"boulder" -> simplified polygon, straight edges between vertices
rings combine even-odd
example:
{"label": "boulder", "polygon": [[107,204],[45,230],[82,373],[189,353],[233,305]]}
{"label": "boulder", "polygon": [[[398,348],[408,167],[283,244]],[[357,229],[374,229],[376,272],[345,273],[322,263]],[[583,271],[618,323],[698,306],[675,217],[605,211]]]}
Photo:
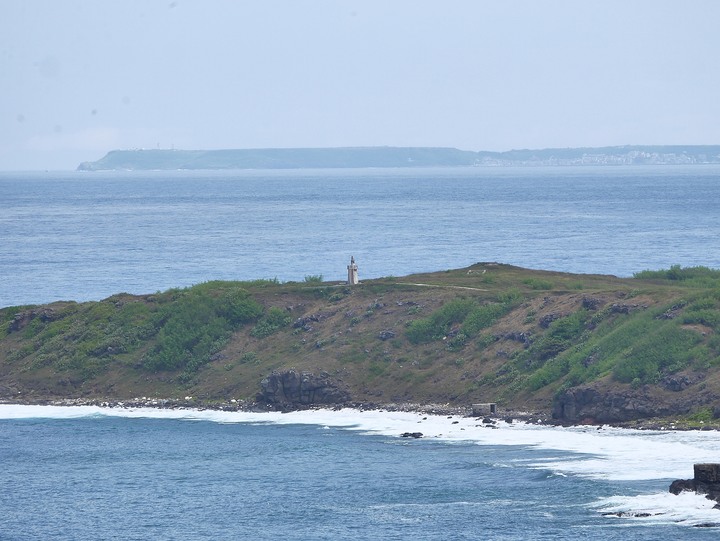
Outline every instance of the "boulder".
{"label": "boulder", "polygon": [[284,371],[274,371],[260,382],[261,390],[256,399],[261,403],[275,407],[285,408],[290,407],[298,407],[314,405],[334,405],[346,403],[350,400],[349,394],[325,372],[316,375],[309,372],[299,372],[295,370],[288,370]]}

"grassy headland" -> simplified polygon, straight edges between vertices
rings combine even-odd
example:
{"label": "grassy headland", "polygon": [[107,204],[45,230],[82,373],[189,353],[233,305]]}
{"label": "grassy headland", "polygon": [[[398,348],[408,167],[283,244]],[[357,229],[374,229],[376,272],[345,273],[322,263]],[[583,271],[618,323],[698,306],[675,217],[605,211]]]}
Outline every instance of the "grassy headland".
{"label": "grassy headland", "polygon": [[260,280],[249,282],[214,282],[147,295],[118,294],[96,303],[58,302],[46,305],[13,307],[0,309],[0,399],[10,402],[73,398],[125,400],[135,397],[179,398],[190,396],[209,402],[252,404],[269,374],[304,373],[340,390],[347,403],[431,403],[464,406],[479,402],[495,402],[508,409],[553,412],[558,419],[570,422],[619,422],[669,416],[692,426],[716,422],[720,408],[720,271],[699,267],[640,272],[632,278],[537,271],[493,263],[479,263],[469,268],[370,280],[353,287],[309,276],[301,283]]}

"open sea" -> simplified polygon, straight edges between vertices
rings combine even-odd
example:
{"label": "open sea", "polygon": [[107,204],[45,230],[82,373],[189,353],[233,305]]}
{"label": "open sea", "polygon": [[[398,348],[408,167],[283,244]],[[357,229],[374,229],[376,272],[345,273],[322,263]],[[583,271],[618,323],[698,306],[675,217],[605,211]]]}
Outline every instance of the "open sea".
{"label": "open sea", "polygon": [[377,169],[331,170],[13,173],[0,172],[0,307],[58,300],[98,300],[119,292],[148,293],[210,280],[248,280],[260,278],[301,281],[307,276],[321,275],[327,280],[344,280],[351,255],[358,262],[360,279],[464,267],[480,261],[508,263],[529,268],[629,276],[640,270],[699,265],[720,268],[720,165],[686,166]]}
{"label": "open sea", "polygon": [[[182,410],[28,406],[0,404],[0,541],[41,540],[158,540],[233,539],[340,540],[553,539],[654,540],[662,538],[716,540],[720,534],[720,513],[708,499],[692,494],[673,496],[666,491],[672,479],[691,477],[695,462],[720,462],[719,432],[634,431],[592,427],[560,428],[500,422],[494,430],[473,419],[391,412],[328,411],[253,414]],[[0,307],[58,300],[98,300],[119,292],[146,293],[213,280],[272,278],[300,281],[311,275],[342,281],[351,255],[357,260],[361,279],[462,267],[484,260],[540,269],[628,276],[639,270],[698,265],[720,268],[720,166],[638,167],[534,168],[372,169],[362,170],[0,173]],[[401,432],[423,432],[422,439],[400,438]]]}

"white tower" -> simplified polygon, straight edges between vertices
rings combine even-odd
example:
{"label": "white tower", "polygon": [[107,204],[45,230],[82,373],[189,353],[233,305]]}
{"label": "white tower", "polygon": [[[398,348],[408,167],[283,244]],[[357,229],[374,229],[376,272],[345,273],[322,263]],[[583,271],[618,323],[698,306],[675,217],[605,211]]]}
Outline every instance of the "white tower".
{"label": "white tower", "polygon": [[347,266],[348,275],[347,282],[350,285],[354,285],[358,284],[358,268],[354,260],[354,257],[351,256],[351,260],[350,265]]}

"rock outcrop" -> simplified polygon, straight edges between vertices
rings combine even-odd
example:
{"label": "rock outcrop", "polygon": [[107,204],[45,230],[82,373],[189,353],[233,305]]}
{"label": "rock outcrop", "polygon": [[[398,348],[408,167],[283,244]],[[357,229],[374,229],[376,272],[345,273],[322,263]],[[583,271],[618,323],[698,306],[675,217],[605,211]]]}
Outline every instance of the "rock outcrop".
{"label": "rock outcrop", "polygon": [[717,502],[716,509],[720,509],[720,464],[694,464],[694,478],[687,480],[675,480],[670,486],[669,491],[674,494],[679,494],[685,491],[693,491]]}
{"label": "rock outcrop", "polygon": [[14,316],[8,327],[8,332],[17,332],[25,327],[36,318],[40,319],[43,322],[47,322],[52,321],[58,317],[52,308],[46,307],[42,307],[40,308],[20,312]]}
{"label": "rock outcrop", "polygon": [[261,390],[256,399],[259,403],[270,406],[282,408],[317,405],[335,405],[349,402],[350,397],[347,391],[341,388],[339,383],[331,378],[329,374],[323,372],[318,375],[307,372],[299,372],[295,370],[274,371],[260,382]]}
{"label": "rock outcrop", "polygon": [[660,386],[645,386],[635,389],[628,386],[608,385],[588,385],[571,388],[555,397],[553,404],[553,418],[564,423],[591,423],[595,424],[612,423],[621,423],[642,419],[686,415],[705,405],[717,402],[718,398],[711,390],[699,388],[700,378],[693,375],[677,375],[665,378]]}
{"label": "rock outcrop", "polygon": [[608,423],[621,422],[644,418],[669,415],[675,413],[664,404],[659,403],[656,399],[646,396],[640,391],[615,392],[587,386],[572,388],[556,397],[553,406],[553,418],[564,422],[575,423],[579,422],[602,423]]}

